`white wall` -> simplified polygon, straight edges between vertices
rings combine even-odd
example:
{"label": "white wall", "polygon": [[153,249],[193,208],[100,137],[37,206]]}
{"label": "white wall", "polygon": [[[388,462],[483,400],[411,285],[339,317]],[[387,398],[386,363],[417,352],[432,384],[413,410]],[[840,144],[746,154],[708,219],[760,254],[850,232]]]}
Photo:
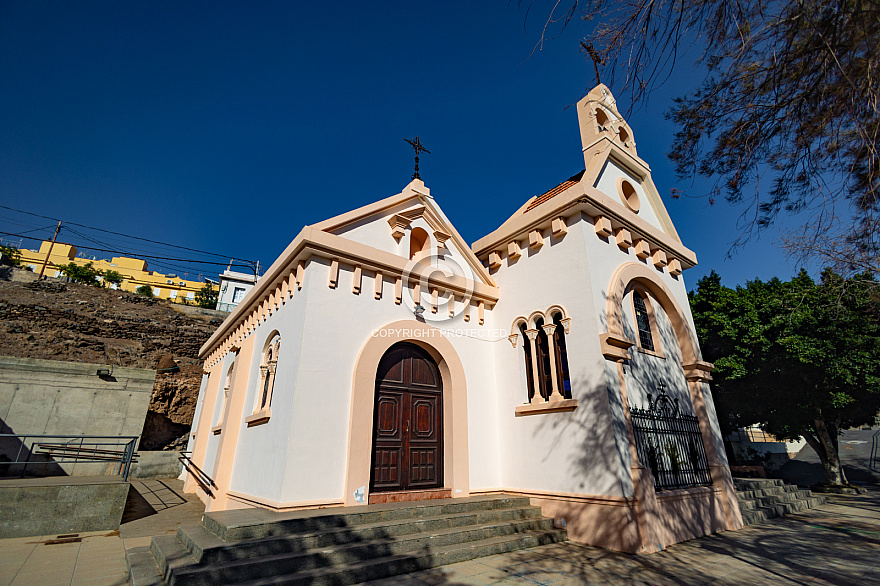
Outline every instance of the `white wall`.
{"label": "white wall", "polygon": [[545,311],[552,305],[562,305],[572,321],[566,340],[573,398],[579,401],[578,408],[572,412],[539,414],[515,418],[515,407],[528,401],[523,343],[528,343],[521,334],[516,349],[508,343],[497,345],[495,366],[499,399],[497,407],[502,451],[502,479],[504,488],[532,489],[589,494],[622,495],[618,460],[611,429],[611,413],[607,396],[603,357],[599,345],[599,328],[592,290],[604,284],[593,275],[592,258],[586,252],[584,222],[579,216],[569,219],[569,233],[562,238],[553,237],[546,231],[543,247],[534,252],[522,241],[523,255],[515,261],[505,258],[501,266],[493,275],[499,285],[501,298],[493,312],[495,325],[509,329],[517,316],[527,317],[535,310]]}
{"label": "white wall", "polygon": [[[617,188],[617,180],[622,177],[630,182],[635,189],[640,201],[640,210],[636,215],[661,231],[666,232],[657,216],[657,212],[654,208],[641,181],[610,159],[608,159],[599,174],[594,184],[597,189],[615,201],[624,205]],[[627,207],[627,213],[631,213]]]}
{"label": "white wall", "polygon": [[[287,438],[290,432],[296,389],[296,361],[299,356],[308,291],[305,287],[301,290],[295,290],[293,296],[256,328],[252,335],[254,347],[249,364],[239,364],[239,375],[247,377],[246,393],[241,418],[237,421],[226,424],[239,426],[239,433],[230,481],[230,490],[270,500],[279,500],[281,493],[281,486],[288,463],[289,442]],[[276,330],[282,336],[270,408],[272,416],[267,423],[250,427],[245,422],[245,418],[256,410],[261,361],[264,347]]]}
{"label": "white wall", "polygon": [[693,415],[694,409],[681,363],[682,359],[681,349],[671,323],[665,311],[651,294],[648,300],[652,305],[660,336],[659,345],[655,339],[655,347],[662,350],[663,358],[640,351],[633,309],[633,294],[630,290],[624,298],[622,311],[624,332],[627,338],[637,342],[630,350],[631,359],[627,365],[625,378],[629,402],[632,407],[648,408],[647,394],[651,393],[655,400],[659,393],[659,383],[663,382],[669,397],[677,400],[682,413]]}
{"label": "white wall", "polygon": [[[392,322],[413,318],[412,310],[406,304],[396,305],[394,301],[394,282],[386,278],[382,300],[374,299],[374,273],[363,272],[361,294],[352,293],[353,267],[341,263],[337,288],[329,288],[329,261],[313,257],[308,264],[302,290],[257,329],[255,351],[245,401],[245,417],[256,399],[261,351],[269,335],[277,328],[282,338],[269,423],[248,428],[242,423],[230,487],[233,491],[285,503],[343,498],[347,459],[353,373],[358,356],[373,332]],[[470,438],[470,477],[472,486],[493,487],[498,486],[497,439],[494,430],[494,372],[485,366],[492,363],[491,343],[467,338],[450,338],[467,373]],[[444,329],[466,325],[460,318],[437,324]],[[373,418],[371,413],[359,416]]]}

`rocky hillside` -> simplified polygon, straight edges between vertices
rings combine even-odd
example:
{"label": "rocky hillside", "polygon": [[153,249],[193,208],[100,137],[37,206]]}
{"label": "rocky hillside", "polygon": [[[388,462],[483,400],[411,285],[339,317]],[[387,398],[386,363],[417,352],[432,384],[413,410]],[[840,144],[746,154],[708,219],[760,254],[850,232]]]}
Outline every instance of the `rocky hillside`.
{"label": "rocky hillside", "polygon": [[[154,388],[140,449],[162,449],[184,445],[193,417],[200,382],[202,365],[197,351],[221,322],[222,313],[183,307],[166,301],[147,298],[125,292],[51,280],[40,283],[28,282],[0,281],[0,355],[29,358],[82,362],[159,370]],[[31,280],[30,275],[16,275],[17,279]]]}

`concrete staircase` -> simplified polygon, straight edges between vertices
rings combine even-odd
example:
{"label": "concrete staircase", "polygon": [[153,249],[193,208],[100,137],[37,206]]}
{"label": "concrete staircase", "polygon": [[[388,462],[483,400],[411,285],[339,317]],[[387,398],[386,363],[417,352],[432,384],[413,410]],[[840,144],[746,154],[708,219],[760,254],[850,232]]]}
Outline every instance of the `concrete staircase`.
{"label": "concrete staircase", "polygon": [[529,499],[502,495],[386,504],[277,513],[261,509],[242,509],[205,514],[201,525],[181,526],[175,536],[154,537],[150,546],[130,549],[127,553],[132,586],[161,585],[182,586],[228,584],[255,585],[270,584],[354,584],[482,557],[567,540],[566,531],[554,528],[552,519],[542,517],[540,508],[531,506]]}
{"label": "concrete staircase", "polygon": [[748,525],[772,518],[780,517],[790,513],[812,508],[825,503],[825,497],[819,496],[814,496],[810,490],[801,490],[797,486],[785,484],[780,479],[753,479],[735,478],[733,479],[744,524]]}

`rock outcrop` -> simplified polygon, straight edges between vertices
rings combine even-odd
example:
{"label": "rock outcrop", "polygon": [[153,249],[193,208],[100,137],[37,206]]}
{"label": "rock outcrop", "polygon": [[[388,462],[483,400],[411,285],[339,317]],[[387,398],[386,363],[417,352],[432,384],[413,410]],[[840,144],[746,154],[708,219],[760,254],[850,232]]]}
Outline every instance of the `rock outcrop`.
{"label": "rock outcrop", "polygon": [[201,310],[202,315],[187,315],[180,306],[167,301],[148,298],[125,292],[51,280],[29,283],[0,281],[0,355],[69,361],[152,369],[158,370],[140,449],[163,449],[188,432],[192,422],[200,383],[202,363],[198,358],[198,350],[222,321],[223,313]]}

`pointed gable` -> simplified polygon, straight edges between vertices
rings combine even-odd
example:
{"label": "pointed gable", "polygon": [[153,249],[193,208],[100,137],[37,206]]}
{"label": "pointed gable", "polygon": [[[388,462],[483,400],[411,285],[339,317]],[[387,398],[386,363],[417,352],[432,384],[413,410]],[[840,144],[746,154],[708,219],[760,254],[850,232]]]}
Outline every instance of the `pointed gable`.
{"label": "pointed gable", "polygon": [[311,228],[332,234],[363,245],[410,259],[409,236],[414,229],[421,229],[428,235],[432,253],[451,254],[460,263],[468,267],[478,280],[493,287],[495,282],[442,211],[422,181],[416,178],[398,194],[315,224]]}

